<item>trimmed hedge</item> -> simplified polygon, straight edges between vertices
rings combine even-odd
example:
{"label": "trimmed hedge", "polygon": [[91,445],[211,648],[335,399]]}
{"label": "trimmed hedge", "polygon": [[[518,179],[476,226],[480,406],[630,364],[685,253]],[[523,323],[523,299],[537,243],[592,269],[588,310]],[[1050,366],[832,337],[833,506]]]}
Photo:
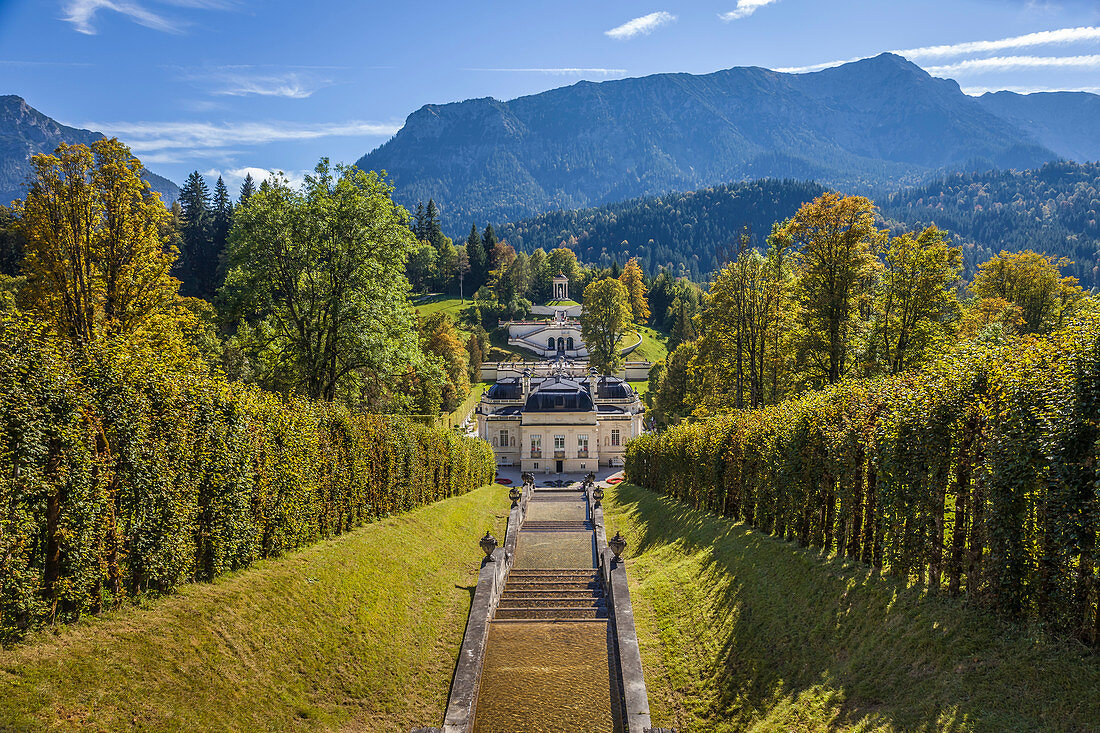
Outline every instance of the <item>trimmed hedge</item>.
{"label": "trimmed hedge", "polygon": [[337,405],[283,399],[257,389],[202,376],[182,375],[109,352],[106,346],[77,355],[30,323],[10,321],[0,323],[0,642],[12,642],[43,622],[67,621],[114,606],[141,593],[167,591],[184,582],[200,580],[336,535],[381,516],[429,503],[493,482],[494,458],[486,443],[399,419],[357,414]]}
{"label": "trimmed hedge", "polygon": [[1100,475],[1097,464],[1100,429],[1100,318],[1090,317],[1046,339],[970,342],[928,370],[887,379],[845,383],[768,408],[742,412],[639,437],[627,447],[626,468],[629,481],[739,520],[766,532],[864,562],[894,574],[977,599],[1014,620],[1038,619],[1094,644],[1100,642],[1100,545]]}

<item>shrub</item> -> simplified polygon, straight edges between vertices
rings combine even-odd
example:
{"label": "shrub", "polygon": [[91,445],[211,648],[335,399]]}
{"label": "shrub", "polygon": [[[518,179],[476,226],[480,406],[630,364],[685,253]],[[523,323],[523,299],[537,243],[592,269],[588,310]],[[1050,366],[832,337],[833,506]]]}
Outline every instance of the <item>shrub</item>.
{"label": "shrub", "polygon": [[1014,340],[988,338],[970,342],[925,371],[880,380],[848,382],[765,409],[740,412],[639,437],[627,447],[626,470],[631,481],[799,543],[856,559],[907,579],[917,579],[953,594],[964,593],[1013,619],[1038,619],[1095,644],[1100,641],[1100,551],[1100,475],[1096,469],[1100,434],[1100,320],[1093,315],[1047,338]]}
{"label": "shrub", "polygon": [[289,399],[201,374],[182,374],[109,339],[78,354],[27,321],[0,321],[0,642],[12,642],[40,623],[69,621],[147,592],[165,592],[184,582],[201,580],[341,533],[376,518],[468,491],[493,481],[494,461],[486,443],[401,419],[354,413],[335,404]]}

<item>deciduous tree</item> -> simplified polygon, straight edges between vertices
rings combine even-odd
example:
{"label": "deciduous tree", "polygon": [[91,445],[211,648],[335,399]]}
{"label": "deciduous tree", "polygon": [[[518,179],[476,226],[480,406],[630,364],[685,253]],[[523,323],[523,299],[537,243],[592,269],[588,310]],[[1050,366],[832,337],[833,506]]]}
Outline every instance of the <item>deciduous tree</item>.
{"label": "deciduous tree", "polygon": [[1026,250],[1021,252],[1011,253],[1005,251],[981,265],[970,289],[980,298],[1002,298],[1017,305],[1021,310],[1026,331],[1030,333],[1048,332],[1062,325],[1081,303],[1085,295],[1074,277],[1062,277],[1060,267],[1067,261]]}
{"label": "deciduous tree", "polygon": [[647,323],[650,317],[649,305],[646,297],[647,293],[644,275],[636,257],[629,260],[618,279],[623,283],[629,293],[629,300],[634,322],[640,325]]}
{"label": "deciduous tree", "polygon": [[591,365],[604,372],[615,371],[622,363],[619,342],[631,323],[632,317],[629,304],[629,296],[625,287],[620,281],[608,278],[590,284],[585,288],[581,322],[582,337],[589,351]]}
{"label": "deciduous tree", "polygon": [[16,211],[27,247],[22,265],[29,279],[23,293],[29,307],[55,326],[60,335],[83,347],[107,333],[133,335],[144,329],[161,327],[177,313],[179,281],[168,274],[179,252],[169,244],[169,212],[141,176],[144,167],[118,139],[99,140],[90,147],[61,145],[53,155],[32,156],[33,172],[25,201],[16,202]]}
{"label": "deciduous tree", "polygon": [[949,246],[942,231],[934,227],[929,227],[916,236],[908,232],[892,239],[886,253],[878,300],[875,347],[880,351],[887,372],[896,373],[923,363],[935,355],[932,351],[948,339],[951,325],[958,320],[959,312],[956,284],[962,267],[962,249]]}
{"label": "deciduous tree", "polygon": [[407,300],[408,283],[404,275],[405,261],[416,242],[407,227],[407,212],[391,200],[392,188],[376,174],[344,166],[333,168],[323,158],[300,190],[293,189],[285,179],[275,179],[266,191],[257,192],[239,213],[230,236],[229,265],[222,301],[232,315],[253,325],[256,358],[261,365],[260,381],[271,387],[331,401],[338,396],[357,402],[359,386],[364,380],[389,384],[423,362],[413,314]]}
{"label": "deciduous tree", "polygon": [[838,383],[849,369],[856,340],[861,334],[859,299],[869,293],[877,262],[874,255],[883,235],[875,228],[875,206],[865,197],[827,193],[804,205],[778,234],[791,243],[798,257],[796,294],[804,327],[800,348],[810,362],[812,382]]}

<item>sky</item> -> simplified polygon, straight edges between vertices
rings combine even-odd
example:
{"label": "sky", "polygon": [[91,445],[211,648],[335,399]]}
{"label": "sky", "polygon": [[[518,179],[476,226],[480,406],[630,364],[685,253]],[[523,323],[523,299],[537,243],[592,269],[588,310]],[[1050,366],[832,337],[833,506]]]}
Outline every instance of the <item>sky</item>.
{"label": "sky", "polygon": [[706,73],[735,66],[758,66],[800,73],[889,50],[900,53],[937,76],[955,78],[966,92],[1068,90],[1100,91],[1100,0],[681,0],[521,1],[233,0],[0,0],[0,94],[15,94],[59,122],[119,136],[152,171],[181,183],[193,169],[238,188],[246,171],[257,177],[278,169],[297,181],[323,157],[349,164],[387,140],[420,106],[488,96],[507,99],[570,84],[668,72]]}

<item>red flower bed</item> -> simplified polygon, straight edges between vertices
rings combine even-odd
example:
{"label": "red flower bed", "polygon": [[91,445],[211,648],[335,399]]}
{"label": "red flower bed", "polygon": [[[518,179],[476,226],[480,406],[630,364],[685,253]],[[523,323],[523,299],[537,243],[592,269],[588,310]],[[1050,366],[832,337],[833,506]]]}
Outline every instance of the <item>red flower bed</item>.
{"label": "red flower bed", "polygon": [[503,485],[510,485],[513,483],[511,479],[496,477],[496,483]]}
{"label": "red flower bed", "polygon": [[607,484],[615,485],[621,483],[624,479],[621,477],[613,477],[606,480]]}

